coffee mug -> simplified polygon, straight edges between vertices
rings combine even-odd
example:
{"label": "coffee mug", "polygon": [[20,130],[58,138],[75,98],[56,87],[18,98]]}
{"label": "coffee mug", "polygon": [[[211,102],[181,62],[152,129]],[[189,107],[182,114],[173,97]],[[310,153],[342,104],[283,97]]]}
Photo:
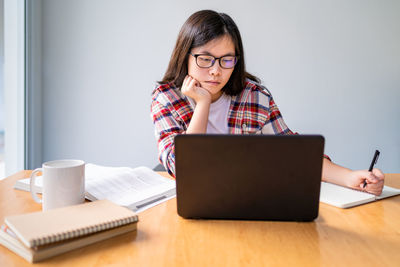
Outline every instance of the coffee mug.
{"label": "coffee mug", "polygon": [[[85,199],[85,163],[81,160],[56,160],[54,161],[50,161],[42,164],[42,168],[37,168],[32,172],[30,180],[30,191],[33,198],[37,203],[43,203],[42,209],[46,210],[83,203]],[[42,198],[41,200],[37,194],[37,188],[35,185],[35,180],[38,172],[42,172],[43,179]]]}

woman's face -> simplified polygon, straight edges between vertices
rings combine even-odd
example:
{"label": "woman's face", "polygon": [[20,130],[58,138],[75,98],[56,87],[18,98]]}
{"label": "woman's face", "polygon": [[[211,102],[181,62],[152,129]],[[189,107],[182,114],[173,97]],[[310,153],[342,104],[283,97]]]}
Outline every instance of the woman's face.
{"label": "woman's face", "polygon": [[[221,89],[225,86],[229,79],[234,69],[234,68],[227,69],[221,67],[218,60],[215,61],[214,65],[208,68],[202,68],[197,65],[196,60],[194,56],[189,55],[188,64],[188,74],[199,82],[200,86],[204,88],[210,92],[212,96],[212,101],[217,100],[222,94]],[[225,56],[235,56],[235,47],[229,35],[225,35],[221,37],[213,40],[200,47],[193,48],[190,52],[191,54],[196,55],[200,54],[209,55],[213,56],[217,58]]]}

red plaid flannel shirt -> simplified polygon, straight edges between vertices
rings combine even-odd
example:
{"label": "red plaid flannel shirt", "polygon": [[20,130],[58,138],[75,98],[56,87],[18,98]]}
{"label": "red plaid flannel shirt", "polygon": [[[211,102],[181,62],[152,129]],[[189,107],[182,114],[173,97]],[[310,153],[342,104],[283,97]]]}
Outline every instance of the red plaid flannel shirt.
{"label": "red plaid flannel shirt", "polygon": [[[231,97],[230,109],[228,115],[228,126],[230,134],[274,134],[278,135],[287,134],[287,135],[294,134],[286,125],[279,110],[267,88],[253,82],[247,81],[244,89],[239,95]],[[159,159],[170,174],[174,176],[175,170],[174,137],[178,134],[184,134],[188,127],[194,111],[194,108],[189,101],[187,97],[182,94],[181,91],[172,84],[162,84],[157,87],[152,94],[151,115],[155,128],[155,135],[158,142]]]}

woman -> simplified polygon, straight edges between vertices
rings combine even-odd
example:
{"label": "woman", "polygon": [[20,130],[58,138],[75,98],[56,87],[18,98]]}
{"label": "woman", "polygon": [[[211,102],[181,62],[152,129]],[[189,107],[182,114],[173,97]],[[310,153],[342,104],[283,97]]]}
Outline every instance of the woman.
{"label": "woman", "polygon": [[[166,72],[160,84],[153,92],[151,111],[158,143],[160,160],[171,175],[175,173],[174,137],[178,134],[199,134],[203,133],[240,134],[256,133],[263,134],[294,134],[286,125],[277,106],[268,90],[259,84],[258,78],[246,72],[243,48],[239,31],[235,23],[228,15],[209,10],[204,10],[195,13],[188,18],[180,32]],[[384,182],[384,175],[379,169],[375,169],[371,172],[364,170],[353,171],[335,164],[324,155],[322,180],[379,195],[381,194]]]}

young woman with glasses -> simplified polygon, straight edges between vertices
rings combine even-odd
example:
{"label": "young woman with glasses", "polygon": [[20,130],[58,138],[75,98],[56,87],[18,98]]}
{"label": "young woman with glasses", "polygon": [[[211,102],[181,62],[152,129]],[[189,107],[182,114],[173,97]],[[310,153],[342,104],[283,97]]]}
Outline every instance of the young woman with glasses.
{"label": "young woman with glasses", "polygon": [[[209,10],[204,10],[195,13],[188,18],[181,29],[166,72],[160,84],[154,91],[152,95],[151,115],[154,123],[159,152],[159,158],[161,162],[172,176],[175,172],[174,137],[178,134],[210,133],[231,134],[295,134],[286,125],[277,106],[274,101],[270,92],[261,85],[258,78],[246,72],[241,36],[235,23],[228,15]],[[384,175],[379,169],[354,171],[332,163],[325,155],[323,166],[323,180],[345,186],[379,195],[382,191],[384,180]]]}

